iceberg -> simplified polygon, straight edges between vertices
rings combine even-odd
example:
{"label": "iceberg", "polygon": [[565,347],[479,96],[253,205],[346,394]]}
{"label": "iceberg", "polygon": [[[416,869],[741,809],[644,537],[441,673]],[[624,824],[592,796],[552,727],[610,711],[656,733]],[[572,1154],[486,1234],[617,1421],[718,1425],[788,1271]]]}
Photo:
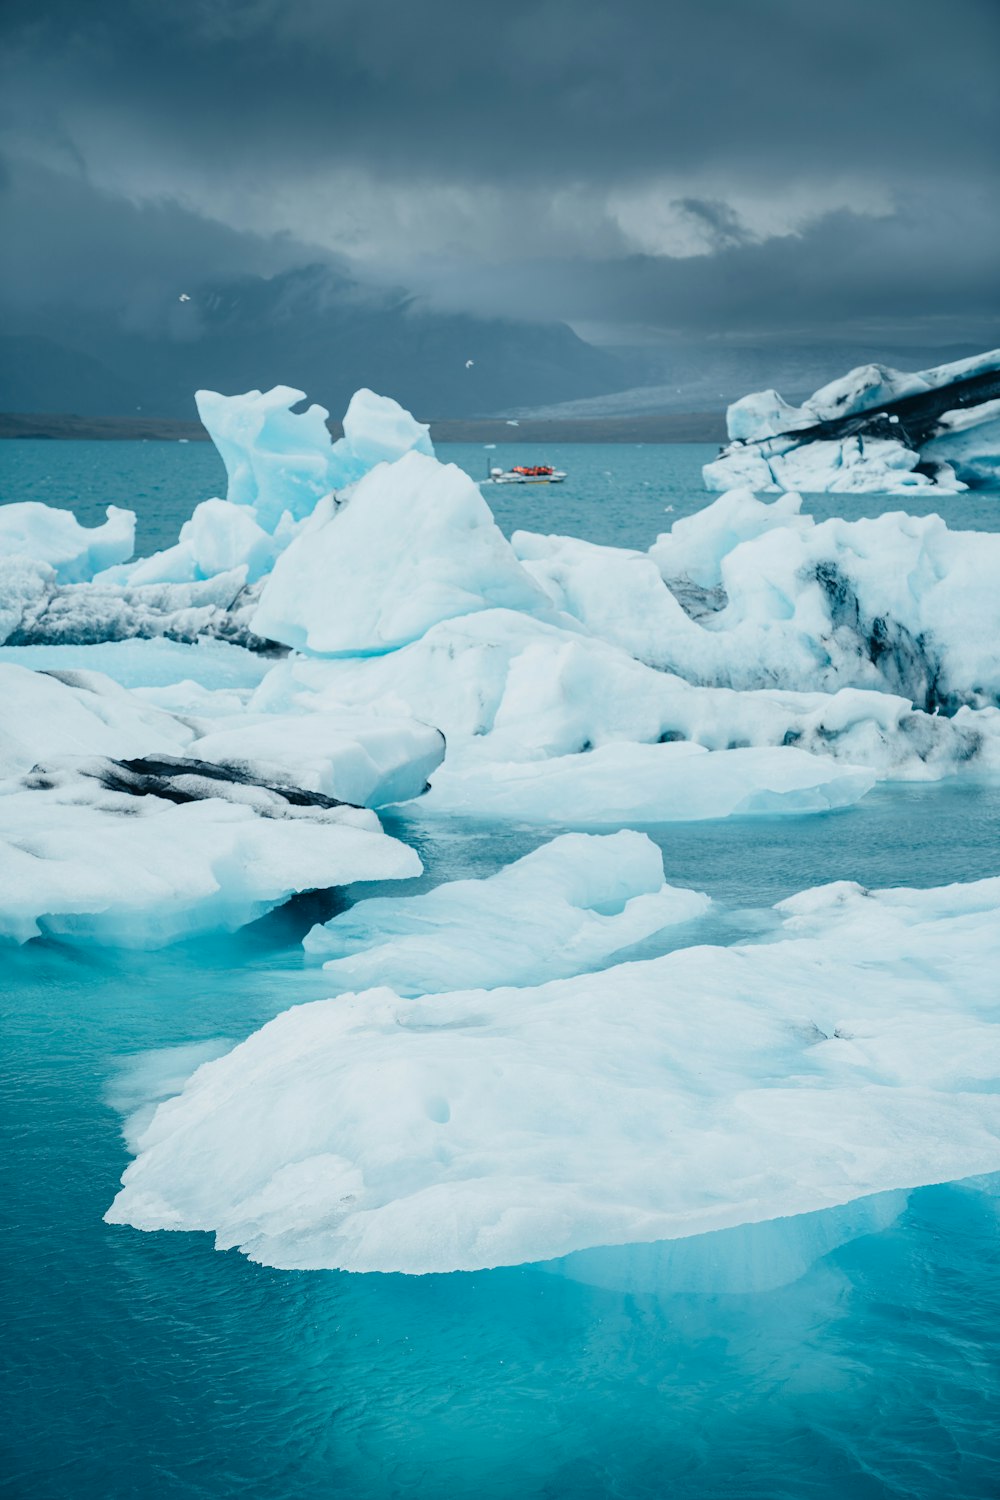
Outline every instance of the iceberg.
{"label": "iceberg", "polygon": [[747,395],[729,407],[727,414],[729,444],[703,471],[704,483],[712,491],[744,486],[763,491],[854,492],[904,493],[918,489],[953,493],[1000,479],[1000,349],[909,375],[877,364],[860,367],[822,388],[796,409],[771,390]]}
{"label": "iceberg", "polygon": [[255,583],[270,570],[279,551],[297,529],[288,521],[271,535],[258,524],[252,508],[213,497],[199,503],[181,528],[178,541],[173,547],[121,567],[110,569],[100,575],[99,582],[104,585],[188,584],[212,579],[221,574],[239,579],[239,585]]}
{"label": "iceberg", "polygon": [[940,889],[872,892],[843,882],[782,902],[767,940],[733,947],[690,946],[658,958],[526,988],[472,989],[408,1000],[383,987],[288,1009],[227,1054],[198,1068],[180,1094],[158,1107],[106,1219],[138,1228],[210,1231],[220,1251],[236,1246],[253,1260],[278,1267],[420,1274],[555,1260],[600,1247],[650,1245],[849,1205],[876,1195],[1000,1170],[1000,1050],[994,978],[1000,958],[1000,879]]}
{"label": "iceberg", "polygon": [[161,637],[188,643],[210,637],[262,650],[268,646],[249,629],[249,617],[257,601],[254,589],[245,587],[246,567],[189,582],[118,582],[104,573],[87,582],[60,586],[54,569],[39,561],[15,557],[0,560],[0,643],[12,646],[88,644]]}
{"label": "iceberg", "polygon": [[661,851],[645,835],[628,830],[605,836],[569,834],[557,838],[487,878],[446,882],[423,896],[367,899],[307,934],[303,944],[309,956],[325,958],[324,968],[334,982],[350,989],[385,983],[404,996],[443,990],[529,984],[591,970],[624,949],[668,927],[696,920],[712,905],[705,894],[665,884]]}
{"label": "iceberg", "polygon": [[7,877],[0,898],[0,935],[21,943],[42,934],[72,941],[156,948],[180,938],[220,929],[231,931],[259,917],[295,893],[367,880],[405,879],[421,874],[421,861],[412,849],[385,834],[376,815],[324,796],[258,781],[209,763],[174,757],[121,759],[74,757],[48,759],[27,775],[0,782],[0,858]]}
{"label": "iceberg", "polygon": [[172,547],[133,562],[134,514],[109,506],[107,522],[100,528],[82,528],[71,513],[32,503],[0,507],[0,642],[39,644],[165,636],[185,642],[212,635],[257,647],[263,644],[248,630],[247,619],[256,607],[260,584],[280,554],[306,526],[332,514],[357,482],[374,466],[394,462],[410,451],[433,458],[428,429],[392,400],[362,389],[354,395],[344,419],[344,437],[333,443],[327,425],[328,411],[317,405],[294,411],[304,394],[287,386],[228,397],[209,391],[196,392],[199,413],[227,468],[227,498],[209,498],[198,504]]}
{"label": "iceberg", "polygon": [[[67,584],[47,561],[17,554],[0,563],[0,631],[9,651],[73,651],[45,664],[71,670],[102,663],[191,729],[189,754],[261,779],[376,807],[409,800],[432,783],[421,813],[484,814],[576,829],[845,806],[864,794],[875,778],[926,779],[1000,766],[1000,677],[990,644],[1000,625],[992,574],[1000,563],[1000,537],[950,531],[940,518],[885,515],[873,521],[815,523],[793,493],[769,503],[746,491],[729,492],[641,552],[519,532],[507,542],[473,481],[433,457],[425,429],[394,404],[360,391],[347,412],[344,438],[332,444],[322,408],[294,411],[300,392],[281,388],[229,399],[202,393],[202,411],[227,460],[229,493],[198,505],[174,549]],[[195,641],[202,655],[176,670],[165,652]],[[137,747],[100,741],[93,749],[128,757]],[[208,661],[208,646],[240,656]]]}
{"label": "iceberg", "polygon": [[417,639],[440,621],[499,606],[521,611],[548,610],[547,598],[520,566],[474,482],[460,469],[413,451],[389,466],[378,466],[359,482],[347,501],[319,524],[312,524],[281,555],[265,585],[251,625],[256,634],[314,655],[352,656],[387,652]]}
{"label": "iceberg", "polygon": [[228,397],[207,390],[195,393],[199,416],[224,461],[228,477],[228,503],[251,508],[261,526],[272,534],[286,513],[293,521],[308,518],[321,498],[354,484],[376,463],[392,462],[413,450],[433,457],[428,427],[417,422],[395,401],[362,388],[353,396],[343,421],[344,437],[333,443],[327,425],[330,412],[315,403],[300,413],[292,408],[306,399],[302,391],[279,385],[264,394],[259,391]]}

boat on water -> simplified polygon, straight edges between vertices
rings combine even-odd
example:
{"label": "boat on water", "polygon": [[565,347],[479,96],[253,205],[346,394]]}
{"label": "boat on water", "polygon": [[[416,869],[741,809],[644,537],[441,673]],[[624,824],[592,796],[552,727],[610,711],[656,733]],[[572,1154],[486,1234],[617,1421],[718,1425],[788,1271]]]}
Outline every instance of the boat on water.
{"label": "boat on water", "polygon": [[549,465],[516,465],[507,470],[491,467],[486,479],[481,483],[502,484],[549,484],[563,482],[567,476],[565,471],[560,471]]}

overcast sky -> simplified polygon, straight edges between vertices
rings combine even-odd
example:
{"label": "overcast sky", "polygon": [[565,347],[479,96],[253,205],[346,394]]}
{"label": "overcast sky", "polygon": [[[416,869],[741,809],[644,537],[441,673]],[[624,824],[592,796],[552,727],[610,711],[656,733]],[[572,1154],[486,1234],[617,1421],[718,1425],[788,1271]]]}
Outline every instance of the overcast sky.
{"label": "overcast sky", "polygon": [[586,335],[635,340],[690,333],[820,337],[883,334],[890,342],[1000,341],[1000,0],[506,0],[108,0],[5,0],[2,135],[5,233],[0,272],[7,302],[84,301],[136,309],[172,288],[234,271],[265,272],[330,256],[361,280],[408,286],[439,307],[568,320]]}

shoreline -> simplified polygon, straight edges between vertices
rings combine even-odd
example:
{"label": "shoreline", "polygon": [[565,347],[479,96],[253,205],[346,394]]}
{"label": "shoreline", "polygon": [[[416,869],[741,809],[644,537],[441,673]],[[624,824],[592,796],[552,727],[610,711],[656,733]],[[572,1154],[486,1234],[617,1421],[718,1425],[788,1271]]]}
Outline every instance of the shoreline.
{"label": "shoreline", "polygon": [[[727,439],[723,413],[680,413],[580,419],[520,419],[514,427],[504,418],[443,419],[429,422],[432,441],[439,443],[491,443],[509,445],[532,443],[724,443]],[[34,414],[0,413],[0,439],[209,442],[208,434],[199,422],[149,417],[86,417],[69,414]],[[331,420],[327,424],[334,439],[342,435],[342,423]]]}

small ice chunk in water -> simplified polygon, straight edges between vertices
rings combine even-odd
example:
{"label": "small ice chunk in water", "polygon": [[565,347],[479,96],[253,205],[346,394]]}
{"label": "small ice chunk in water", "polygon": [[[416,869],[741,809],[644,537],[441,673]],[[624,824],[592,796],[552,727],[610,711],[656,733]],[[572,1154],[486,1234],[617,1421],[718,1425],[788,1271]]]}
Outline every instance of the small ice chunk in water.
{"label": "small ice chunk in water", "polygon": [[96,527],[84,527],[70,511],[30,501],[0,504],[0,557],[20,556],[46,564],[53,569],[57,582],[61,584],[86,582],[97,572],[130,557],[133,551],[136,518],[134,513],[112,505],[106,508],[107,521]]}
{"label": "small ice chunk in water", "polygon": [[423,896],[368,899],[307,934],[303,945],[312,956],[330,956],[324,967],[336,983],[355,988],[386,983],[405,996],[451,989],[534,983],[594,968],[619,951],[670,925],[691,921],[706,913],[711,903],[706,895],[665,884],[661,851],[645,834],[624,831],[604,836],[562,835],[486,879],[446,882]]}

